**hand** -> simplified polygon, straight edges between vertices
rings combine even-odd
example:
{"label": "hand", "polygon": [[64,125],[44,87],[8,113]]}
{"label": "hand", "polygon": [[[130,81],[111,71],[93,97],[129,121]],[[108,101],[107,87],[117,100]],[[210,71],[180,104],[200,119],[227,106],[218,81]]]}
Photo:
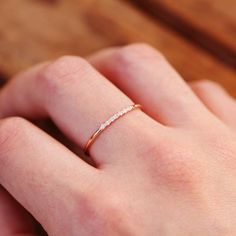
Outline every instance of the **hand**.
{"label": "hand", "polygon": [[[21,116],[32,120],[50,117],[65,135],[82,148],[102,122],[124,107],[134,103],[142,105],[142,110],[134,110],[112,124],[95,140],[90,149],[90,154],[96,166],[91,166],[64,146],[28,121],[15,117],[3,119],[0,124],[0,183],[12,196],[40,222],[49,235],[57,236],[98,235],[138,235],[142,236],[167,235],[181,236],[188,235],[236,235],[236,106],[235,101],[218,86],[210,82],[196,82],[189,87],[158,52],[146,45],[133,45],[122,48],[108,49],[88,58],[94,67],[82,58],[68,56],[36,67],[13,78],[0,93],[0,117]],[[1,215],[1,224],[5,218]],[[10,224],[4,226],[7,231]]]}

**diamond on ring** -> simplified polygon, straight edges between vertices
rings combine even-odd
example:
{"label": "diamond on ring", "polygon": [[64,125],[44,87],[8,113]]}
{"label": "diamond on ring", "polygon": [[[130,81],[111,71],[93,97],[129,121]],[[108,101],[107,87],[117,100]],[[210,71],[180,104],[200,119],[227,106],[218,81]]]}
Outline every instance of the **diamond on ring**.
{"label": "diamond on ring", "polygon": [[114,122],[129,112],[135,109],[140,108],[141,108],[141,105],[137,104],[132,104],[134,105],[130,105],[124,108],[120,111],[111,116],[108,120],[101,124],[100,126],[94,133],[88,141],[86,145],[85,144],[84,152],[88,154],[88,151],[91,145],[95,140],[101,133],[103,131]]}

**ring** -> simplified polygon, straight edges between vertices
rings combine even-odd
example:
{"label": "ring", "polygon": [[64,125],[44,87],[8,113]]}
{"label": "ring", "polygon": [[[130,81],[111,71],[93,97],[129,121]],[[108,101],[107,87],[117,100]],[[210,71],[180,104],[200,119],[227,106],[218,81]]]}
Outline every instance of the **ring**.
{"label": "ring", "polygon": [[118,112],[112,115],[110,118],[100,125],[100,127],[95,131],[86,144],[84,148],[85,155],[89,153],[89,149],[90,147],[94,142],[99,135],[107,128],[113,123],[117,120],[122,117],[126,114],[136,109],[141,108],[141,105],[139,104],[132,104],[134,105],[130,105],[124,108]]}

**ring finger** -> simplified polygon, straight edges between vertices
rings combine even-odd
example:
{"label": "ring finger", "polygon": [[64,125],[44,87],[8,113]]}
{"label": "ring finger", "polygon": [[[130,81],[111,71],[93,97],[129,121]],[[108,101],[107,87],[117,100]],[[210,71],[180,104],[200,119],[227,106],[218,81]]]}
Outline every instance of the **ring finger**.
{"label": "ring finger", "polygon": [[104,50],[89,57],[90,62],[113,83],[135,101],[143,105],[145,112],[156,120],[168,126],[177,127],[188,127],[193,128],[208,125],[210,119],[208,119],[210,114],[205,107],[194,94],[189,87],[181,77],[165,59],[163,56],[150,46],[141,44],[135,44],[119,48],[115,48]]}

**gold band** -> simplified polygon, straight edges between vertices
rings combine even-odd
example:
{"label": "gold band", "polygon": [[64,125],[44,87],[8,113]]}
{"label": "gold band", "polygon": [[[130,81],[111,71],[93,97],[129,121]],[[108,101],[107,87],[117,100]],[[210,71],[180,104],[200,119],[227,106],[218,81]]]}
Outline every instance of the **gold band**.
{"label": "gold band", "polygon": [[99,135],[108,127],[117,120],[123,116],[131,111],[132,111],[138,108],[141,108],[141,105],[137,104],[133,104],[126,107],[120,111],[111,116],[108,120],[101,124],[100,126],[94,133],[90,138],[85,146],[84,151],[87,155],[89,150],[89,149],[92,144]]}

